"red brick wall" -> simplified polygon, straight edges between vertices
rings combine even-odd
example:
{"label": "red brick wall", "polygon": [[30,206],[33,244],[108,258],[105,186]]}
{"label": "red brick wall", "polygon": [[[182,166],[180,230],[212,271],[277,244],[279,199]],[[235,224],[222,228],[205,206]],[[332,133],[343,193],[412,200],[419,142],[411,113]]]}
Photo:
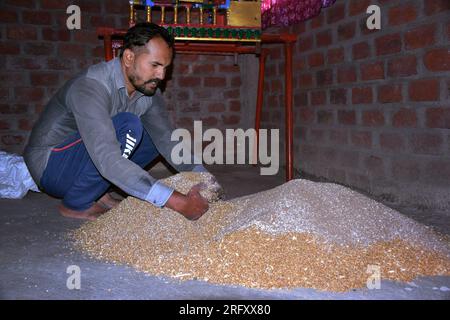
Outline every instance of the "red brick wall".
{"label": "red brick wall", "polygon": [[[96,27],[107,26],[126,29],[128,25],[128,0],[98,0],[94,1],[82,0],[0,0],[0,149],[10,152],[22,153],[33,124],[49,99],[62,84],[85,67],[103,60],[103,41],[96,36]],[[190,128],[194,119],[204,119],[204,127],[211,126],[222,128],[239,126],[241,121],[239,100],[241,84],[239,67],[233,65],[235,58],[228,56],[195,56],[178,54],[174,62],[174,71],[167,85],[166,95],[168,104],[176,123],[180,126]],[[66,25],[66,9],[71,3],[81,7],[81,30],[67,30]]]}
{"label": "red brick wall", "polygon": [[[450,12],[450,1],[446,0],[338,0],[334,6],[324,10],[318,17],[289,28],[299,36],[294,58],[295,165],[298,170],[367,191],[390,202],[437,208],[450,208],[450,87],[450,23],[448,19]],[[274,47],[271,56],[268,60],[265,103],[263,118],[265,127],[283,127],[283,62],[280,48]],[[366,29],[366,8],[371,4],[378,4],[381,9],[381,30],[371,31]]]}

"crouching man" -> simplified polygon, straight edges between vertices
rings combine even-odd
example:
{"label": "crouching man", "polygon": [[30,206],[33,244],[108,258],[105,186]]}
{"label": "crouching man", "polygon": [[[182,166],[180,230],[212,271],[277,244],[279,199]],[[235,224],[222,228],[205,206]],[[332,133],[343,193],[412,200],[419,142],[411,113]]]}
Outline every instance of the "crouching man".
{"label": "crouching man", "polygon": [[172,126],[158,86],[164,78],[167,68],[172,62],[174,40],[164,28],[151,23],[140,23],[129,29],[124,39],[124,45],[119,58],[91,66],[67,82],[50,100],[33,129],[23,157],[37,185],[47,194],[63,199],[58,209],[63,216],[93,220],[118,202],[105,192],[114,184],[128,194],[161,207],[166,206],[193,220],[202,216],[208,209],[208,202],[199,194],[199,186],[195,186],[185,196],[150,176],[143,168],[161,154],[177,171],[206,171],[203,166],[187,164],[176,165],[170,160],[171,149],[177,143],[171,141]]}

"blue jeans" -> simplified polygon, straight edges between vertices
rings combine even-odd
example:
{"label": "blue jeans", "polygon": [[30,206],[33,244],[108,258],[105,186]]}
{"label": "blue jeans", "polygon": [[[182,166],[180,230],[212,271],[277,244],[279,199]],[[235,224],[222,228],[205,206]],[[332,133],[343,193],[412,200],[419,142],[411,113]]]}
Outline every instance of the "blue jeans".
{"label": "blue jeans", "polygon": [[[85,210],[92,206],[94,201],[101,197],[110,187],[111,183],[101,176],[91,159],[78,132],[52,150],[48,163],[40,182],[45,192],[57,198],[63,198],[63,204],[68,208],[79,211]],[[159,154],[147,131],[144,129],[139,117],[131,113],[123,112],[111,118],[116,132],[116,136],[121,146],[121,150],[123,155],[126,144],[126,135],[128,134],[136,139],[135,147],[128,158],[129,159],[143,168],[155,159]]]}

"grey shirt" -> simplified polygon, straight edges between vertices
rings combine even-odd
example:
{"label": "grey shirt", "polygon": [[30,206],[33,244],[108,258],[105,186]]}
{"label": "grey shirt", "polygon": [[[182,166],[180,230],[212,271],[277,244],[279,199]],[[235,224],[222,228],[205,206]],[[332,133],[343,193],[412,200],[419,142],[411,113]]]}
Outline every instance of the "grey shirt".
{"label": "grey shirt", "polygon": [[127,193],[140,199],[148,201],[158,206],[163,206],[171,195],[173,189],[156,180],[146,171],[131,161],[123,157],[111,118],[121,112],[129,112],[139,116],[144,127],[150,136],[161,155],[178,171],[206,171],[202,165],[186,164],[176,165],[171,160],[171,150],[178,143],[171,140],[171,135],[174,128],[171,122],[159,89],[153,96],[146,96],[137,91],[130,99],[126,88],[120,58],[116,58],[108,62],[104,62],[91,66],[67,82],[50,100],[33,129],[24,153],[24,158],[31,175],[38,186],[48,161],[52,149],[63,142],[71,135],[78,131],[90,157],[101,175],[106,179]]}

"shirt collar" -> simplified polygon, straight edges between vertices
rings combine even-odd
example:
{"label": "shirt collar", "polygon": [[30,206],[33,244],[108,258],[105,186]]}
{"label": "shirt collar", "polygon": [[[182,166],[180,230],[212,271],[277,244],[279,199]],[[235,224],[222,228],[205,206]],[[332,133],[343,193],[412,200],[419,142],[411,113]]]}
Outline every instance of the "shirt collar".
{"label": "shirt collar", "polygon": [[117,90],[125,87],[125,84],[124,77],[121,65],[121,61],[119,57],[117,57],[113,59],[113,65],[114,79]]}
{"label": "shirt collar", "polygon": [[[121,64],[121,58],[117,57],[113,59],[113,65],[114,79],[116,87],[119,92],[123,87],[125,92],[126,96],[128,96],[128,92],[127,92],[125,83],[124,78],[124,76]],[[133,95],[133,100],[140,98],[140,97],[144,95],[140,92],[136,91]]]}

